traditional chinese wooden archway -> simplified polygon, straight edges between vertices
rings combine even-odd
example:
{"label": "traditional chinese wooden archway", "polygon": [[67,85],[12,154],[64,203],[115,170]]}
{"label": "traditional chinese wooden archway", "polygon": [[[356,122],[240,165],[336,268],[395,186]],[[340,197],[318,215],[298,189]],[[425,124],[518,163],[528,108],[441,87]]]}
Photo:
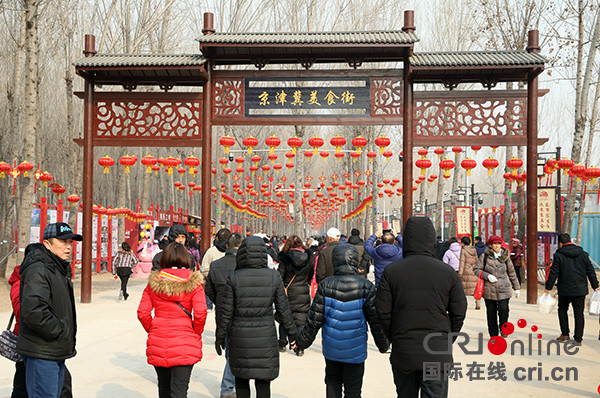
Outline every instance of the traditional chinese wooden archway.
{"label": "traditional chinese wooden archway", "polygon": [[[203,37],[199,38],[201,55],[96,55],[93,36],[87,34],[83,59],[75,63],[77,74],[85,78],[84,105],[84,134],[83,231],[92,231],[93,146],[201,146],[205,149],[202,159],[202,186],[211,187],[212,125],[364,125],[403,124],[403,220],[412,215],[412,150],[414,145],[527,145],[527,225],[528,265],[537,263],[537,176],[537,147],[541,142],[537,136],[537,76],[543,71],[545,60],[539,53],[537,31],[530,31],[527,51],[503,51],[428,53],[414,53],[413,48],[418,39],[415,32],[413,11],[406,11],[402,31],[301,33],[215,33],[212,13],[204,14]],[[355,101],[329,103],[325,113],[315,111],[315,103],[294,107],[292,101],[274,101],[280,107],[269,107],[263,93],[275,95],[281,81],[339,81]],[[441,83],[451,89],[462,83],[480,83],[489,90],[498,82],[527,81],[527,91],[507,91],[413,92],[414,85],[420,83]],[[82,303],[91,302],[91,234],[84,234],[82,257]],[[202,189],[202,251],[210,246],[211,190]],[[504,127],[486,126],[485,120],[470,124],[463,119],[465,108],[471,118],[490,107],[504,109],[500,116],[492,117]],[[537,296],[536,266],[528,267],[527,303],[535,303]],[[403,69],[359,69],[366,62],[403,62]],[[314,89],[316,98],[327,98],[322,87],[307,87],[301,84],[298,88],[298,98],[310,98]],[[310,70],[315,63],[348,63],[349,69]],[[300,64],[305,70],[262,70],[268,64]],[[95,85],[122,85],[126,92],[95,92]],[[165,93],[133,93],[139,85],[159,86]],[[219,70],[222,65],[254,65],[257,70]],[[202,87],[202,92],[168,92],[175,86]],[[449,113],[452,124],[440,122],[436,115],[442,109]],[[174,113],[179,115],[176,128],[171,118]],[[123,114],[117,115],[114,109],[121,109]],[[343,91],[336,94],[340,100]]]}

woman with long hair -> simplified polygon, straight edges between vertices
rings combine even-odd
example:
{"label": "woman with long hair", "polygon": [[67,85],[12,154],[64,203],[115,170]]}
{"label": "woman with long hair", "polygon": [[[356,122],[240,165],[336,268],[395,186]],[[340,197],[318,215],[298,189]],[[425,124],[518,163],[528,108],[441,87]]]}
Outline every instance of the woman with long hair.
{"label": "woman with long hair", "polygon": [[186,248],[182,244],[174,242],[166,246],[160,260],[160,271],[153,271],[150,275],[148,285],[145,289],[137,311],[138,317],[148,335],[146,355],[148,363],[154,366],[158,377],[159,398],[186,398],[193,365],[202,359],[202,334],[206,320],[207,313],[203,283],[204,279],[201,273],[190,270],[191,260]]}
{"label": "woman with long hair", "polygon": [[[291,235],[287,239],[282,249],[278,255],[279,269],[286,291],[291,311],[294,318],[294,323],[297,328],[302,328],[305,324],[307,315],[310,305],[310,290],[309,286],[313,273],[313,267],[311,266],[310,255],[303,243],[301,238],[296,235]],[[287,333],[282,323],[279,327],[279,348],[280,352],[285,352],[288,341]],[[303,350],[297,350],[296,355],[303,356]]]}

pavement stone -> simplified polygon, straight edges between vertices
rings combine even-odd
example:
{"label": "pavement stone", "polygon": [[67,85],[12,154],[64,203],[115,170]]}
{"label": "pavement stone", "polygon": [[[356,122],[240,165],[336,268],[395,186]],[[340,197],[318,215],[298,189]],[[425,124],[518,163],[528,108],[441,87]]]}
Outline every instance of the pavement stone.
{"label": "pavement stone", "polygon": [[[535,305],[526,305],[524,297],[510,300],[510,320],[515,326],[515,331],[507,340],[509,345],[516,340],[527,341],[533,324],[539,328],[532,336],[534,355],[492,355],[487,348],[488,341],[484,307],[475,311],[473,298],[469,297],[469,309],[463,331],[473,339],[479,332],[483,333],[483,355],[466,355],[454,345],[454,361],[462,365],[462,378],[450,382],[449,397],[525,397],[564,398],[597,397],[600,380],[600,342],[598,338],[598,317],[586,315],[586,331],[583,344],[576,355],[537,354],[537,334],[541,333],[544,350],[549,339],[557,337],[559,333],[556,309],[550,314],[540,314]],[[145,281],[132,282],[129,289],[131,295],[128,301],[118,301],[118,281],[114,281],[114,290],[102,289],[94,293],[92,305],[77,303],[78,319],[77,356],[66,362],[73,376],[73,391],[76,398],[137,398],[157,396],[156,377],[153,367],[147,364],[145,353],[146,334],[137,319],[136,312]],[[313,346],[306,350],[304,357],[297,357],[289,351],[281,355],[280,376],[272,384],[272,398],[325,397],[324,363],[319,335]],[[214,348],[215,319],[213,311],[209,316],[203,336],[204,358],[194,367],[189,388],[189,398],[219,397],[224,358],[216,355]],[[388,354],[379,354],[371,338],[363,383],[363,398],[396,397]],[[483,364],[485,368],[484,377],[488,376],[487,367],[489,362],[505,362],[508,380],[469,380],[467,364]],[[12,362],[0,358],[0,397],[10,397],[14,366]],[[545,379],[555,367],[573,367],[577,369],[578,380],[554,381]],[[536,372],[532,381],[516,381],[513,372],[518,367],[542,369],[542,378],[538,381]],[[516,322],[524,318],[528,324],[526,328],[519,328]],[[7,320],[11,312],[0,312],[0,320]],[[471,342],[468,347],[474,350],[478,344]]]}

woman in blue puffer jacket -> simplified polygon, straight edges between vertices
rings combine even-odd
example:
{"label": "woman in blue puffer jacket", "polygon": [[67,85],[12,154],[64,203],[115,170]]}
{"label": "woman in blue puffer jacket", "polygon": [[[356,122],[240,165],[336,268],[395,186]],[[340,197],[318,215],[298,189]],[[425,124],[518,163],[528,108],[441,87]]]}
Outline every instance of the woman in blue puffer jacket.
{"label": "woman in blue puffer jacket", "polygon": [[323,280],[319,285],[313,302],[308,313],[306,324],[299,333],[296,341],[297,349],[306,349],[312,344],[318,331],[322,326],[322,350],[326,360],[325,379],[328,397],[342,397],[342,386],[347,397],[360,397],[364,368],[367,352],[368,324],[380,353],[386,352],[389,345],[377,318],[375,306],[376,289],[370,281],[358,275],[358,251],[352,244],[341,244],[334,248],[332,254],[332,262],[334,269],[334,275]]}

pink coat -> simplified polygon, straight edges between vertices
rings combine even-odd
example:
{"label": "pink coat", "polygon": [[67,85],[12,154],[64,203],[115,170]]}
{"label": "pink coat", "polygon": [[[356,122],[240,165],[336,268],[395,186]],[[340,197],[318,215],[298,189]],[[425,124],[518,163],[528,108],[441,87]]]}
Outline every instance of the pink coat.
{"label": "pink coat", "polygon": [[[203,276],[188,269],[180,269],[170,268],[160,271],[155,271],[150,274],[149,283],[145,289],[137,311],[138,317],[148,335],[146,355],[148,363],[153,366],[168,367],[183,365],[192,365],[200,361],[202,357],[202,342],[201,337],[207,317],[207,311],[203,286]],[[178,306],[177,301],[194,316],[193,322],[182,308]],[[154,308],[154,317],[151,315]]]}

